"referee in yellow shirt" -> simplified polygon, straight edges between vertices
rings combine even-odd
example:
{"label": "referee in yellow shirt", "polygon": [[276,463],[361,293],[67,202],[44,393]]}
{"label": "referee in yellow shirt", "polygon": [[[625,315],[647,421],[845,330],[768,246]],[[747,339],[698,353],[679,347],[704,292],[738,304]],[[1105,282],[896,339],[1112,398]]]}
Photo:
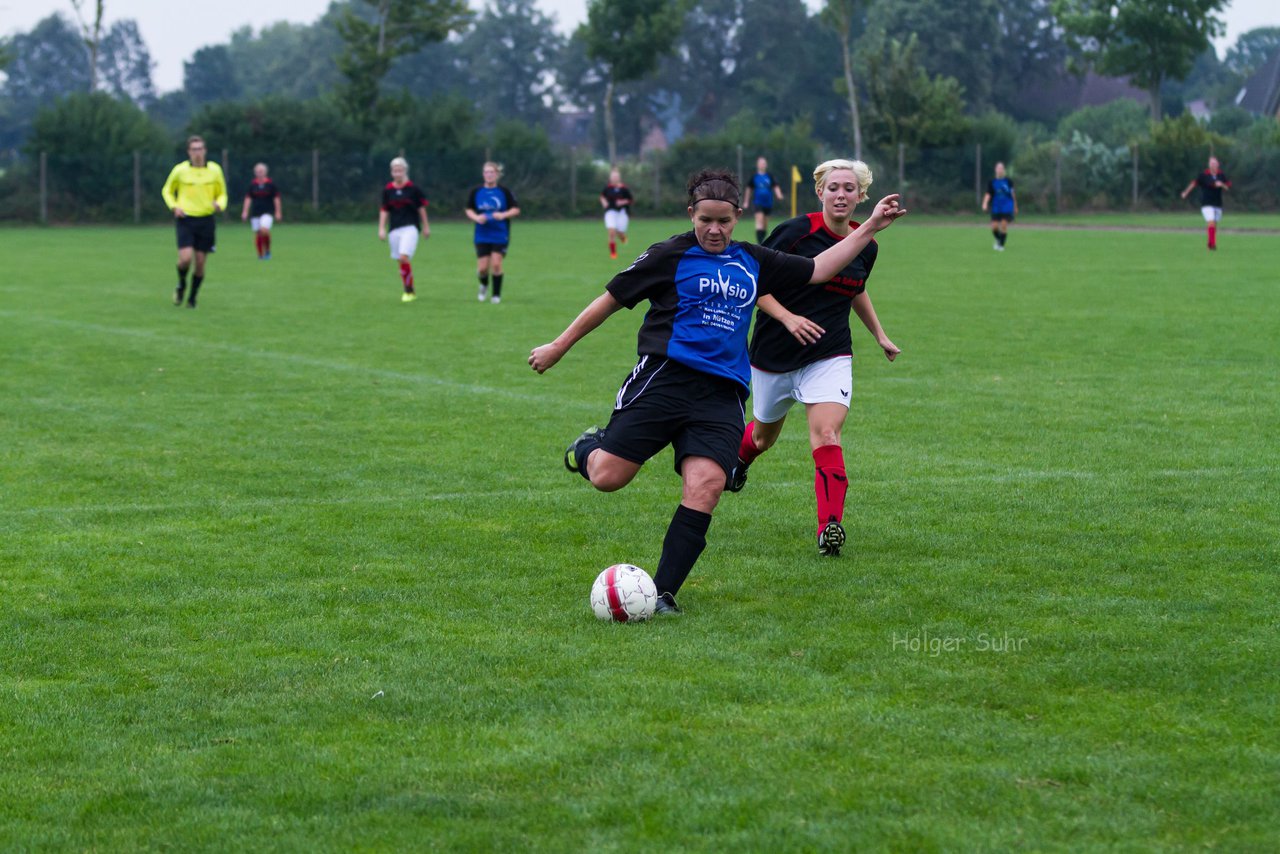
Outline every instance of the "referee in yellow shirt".
{"label": "referee in yellow shirt", "polygon": [[206,256],[215,249],[215,215],[223,210],[227,203],[227,190],[223,172],[217,163],[207,161],[205,141],[200,136],[190,136],[187,142],[188,159],[173,168],[162,189],[163,200],[175,216],[178,256],[178,281],[173,300],[175,306],[180,306],[187,291],[187,275],[194,257],[195,268],[187,301],[188,308],[196,308],[197,295],[204,278]]}

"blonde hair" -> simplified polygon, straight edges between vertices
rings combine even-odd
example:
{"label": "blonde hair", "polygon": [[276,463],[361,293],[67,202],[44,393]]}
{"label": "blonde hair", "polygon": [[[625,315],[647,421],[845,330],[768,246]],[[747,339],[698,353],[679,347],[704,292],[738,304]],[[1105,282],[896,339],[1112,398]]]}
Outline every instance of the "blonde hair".
{"label": "blonde hair", "polygon": [[827,178],[831,172],[838,170],[847,170],[852,172],[856,179],[858,187],[857,203],[863,201],[867,198],[867,192],[873,180],[872,174],[866,163],[860,160],[832,159],[819,164],[813,172],[816,194],[821,195]]}
{"label": "blonde hair", "polygon": [[482,171],[484,168],[493,167],[497,172],[500,178],[503,176],[504,170],[502,165],[495,161],[486,161],[482,167]]}
{"label": "blonde hair", "polygon": [[409,165],[406,159],[402,157],[396,157],[390,161],[390,166],[393,170],[397,166],[403,167],[407,176],[409,173]]}

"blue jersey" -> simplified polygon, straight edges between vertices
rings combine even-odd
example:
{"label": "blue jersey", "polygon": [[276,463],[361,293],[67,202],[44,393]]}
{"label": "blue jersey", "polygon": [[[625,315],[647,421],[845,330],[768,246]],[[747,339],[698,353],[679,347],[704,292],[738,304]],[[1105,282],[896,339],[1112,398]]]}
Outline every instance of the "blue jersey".
{"label": "blue jersey", "polygon": [[782,253],[758,245],[731,242],[725,252],[713,255],[702,249],[692,231],[655,244],[607,285],[608,293],[629,309],[646,299],[651,303],[638,335],[638,354],[665,356],[696,370],[737,381],[745,389],[749,387],[750,367],[747,352],[747,339],[753,307],[759,295],[807,284],[813,273],[813,259]]}
{"label": "blue jersey", "polygon": [[992,179],[989,183],[988,192],[991,197],[990,209],[992,214],[1014,214],[1014,208],[1013,181],[1008,177]]}
{"label": "blue jersey", "polygon": [[[510,210],[518,205],[514,195],[504,187],[498,186],[491,188],[480,186],[471,191],[467,207],[477,213],[488,214]],[[510,221],[489,219],[485,222],[475,224],[474,243],[486,243],[505,245],[510,242]]]}
{"label": "blue jersey", "polygon": [[758,208],[771,209],[774,201],[774,188],[778,184],[770,172],[761,173],[757,172],[752,177],[751,181],[753,193],[753,205]]}

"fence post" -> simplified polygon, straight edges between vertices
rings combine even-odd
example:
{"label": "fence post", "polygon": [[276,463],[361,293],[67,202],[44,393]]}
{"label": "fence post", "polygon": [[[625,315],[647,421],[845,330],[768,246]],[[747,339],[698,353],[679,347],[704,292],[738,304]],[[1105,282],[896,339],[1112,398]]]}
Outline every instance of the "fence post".
{"label": "fence post", "polygon": [[1139,194],[1139,146],[1135,143],[1132,147],[1132,199],[1131,203],[1132,209],[1136,210],[1138,206]]}
{"label": "fence post", "polygon": [[133,153],[133,184],[134,206],[134,220],[135,224],[141,223],[141,173],[140,152],[136,150]]}
{"label": "fence post", "polygon": [[905,143],[898,143],[898,192],[905,197],[904,187],[905,183]]}
{"label": "fence post", "polygon": [[737,175],[740,185],[745,184],[745,175],[743,169],[743,146],[739,143],[736,147],[737,163]]}
{"label": "fence post", "polygon": [[318,211],[319,207],[319,153],[318,148],[313,148],[312,153],[312,203],[313,211]]}
{"label": "fence post", "polygon": [[48,220],[47,166],[47,152],[41,151],[39,158],[39,216],[41,222],[47,224]]}
{"label": "fence post", "polygon": [[982,172],[982,148],[981,143],[977,143],[975,147],[975,192],[976,204],[980,207],[982,203],[982,199],[983,195],[981,182]]}
{"label": "fence post", "polygon": [[1055,213],[1062,213],[1061,192],[1061,169],[1062,153],[1060,144],[1055,143],[1054,148],[1055,163],[1054,170],[1054,195]]}

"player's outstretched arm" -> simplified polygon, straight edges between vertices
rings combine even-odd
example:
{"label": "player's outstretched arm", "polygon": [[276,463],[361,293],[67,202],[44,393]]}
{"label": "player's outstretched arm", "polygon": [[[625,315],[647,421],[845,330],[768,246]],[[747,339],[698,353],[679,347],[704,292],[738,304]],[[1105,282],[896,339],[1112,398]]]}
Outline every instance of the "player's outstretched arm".
{"label": "player's outstretched arm", "polygon": [[819,283],[829,281],[855,258],[871,241],[875,234],[887,228],[908,211],[899,206],[900,195],[890,194],[879,201],[866,221],[855,231],[814,258],[814,270],[809,283]]}
{"label": "player's outstretched arm", "polygon": [[553,341],[533,349],[528,359],[528,364],[540,375],[556,364],[572,346],[600,325],[611,315],[623,307],[609,292],[607,292],[593,300],[565,330]]}
{"label": "player's outstretched arm", "polygon": [[807,318],[789,311],[772,295],[766,294],[757,300],[757,307],[762,311],[782,324],[792,336],[804,346],[815,342],[824,334],[825,330],[817,324]]}

